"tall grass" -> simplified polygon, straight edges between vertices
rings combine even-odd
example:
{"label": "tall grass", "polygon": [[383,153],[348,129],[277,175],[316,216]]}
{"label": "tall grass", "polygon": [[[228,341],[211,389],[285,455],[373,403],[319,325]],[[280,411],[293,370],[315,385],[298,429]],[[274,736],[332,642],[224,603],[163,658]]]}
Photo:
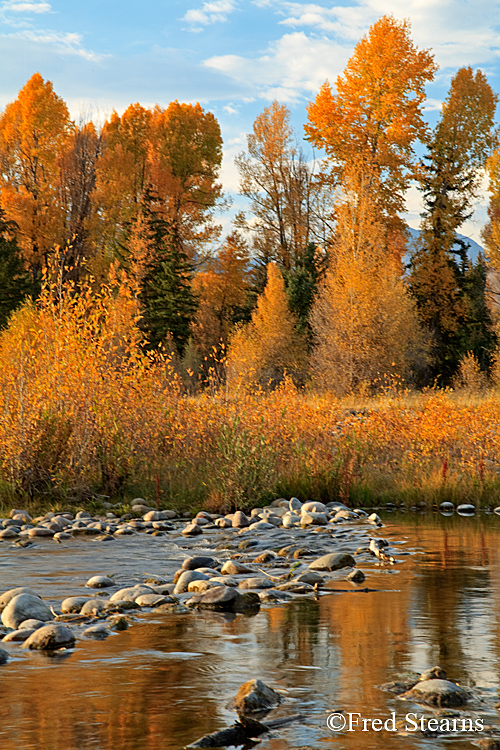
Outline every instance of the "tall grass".
{"label": "tall grass", "polygon": [[62,290],[55,272],[37,304],[29,303],[17,312],[0,338],[0,488],[4,503],[29,499],[49,503],[72,500],[91,502],[96,495],[107,495],[114,501],[140,495],[153,504],[227,511],[259,505],[279,496],[349,501],[353,505],[374,505],[385,501],[432,504],[445,499],[500,505],[500,403],[495,391],[476,395],[434,391],[413,395],[397,388],[376,398],[339,401],[334,395],[302,391],[286,380],[273,392],[213,389],[194,396],[185,393],[166,356],[145,354],[141,349],[135,295],[124,278],[116,278],[97,292],[90,287]]}

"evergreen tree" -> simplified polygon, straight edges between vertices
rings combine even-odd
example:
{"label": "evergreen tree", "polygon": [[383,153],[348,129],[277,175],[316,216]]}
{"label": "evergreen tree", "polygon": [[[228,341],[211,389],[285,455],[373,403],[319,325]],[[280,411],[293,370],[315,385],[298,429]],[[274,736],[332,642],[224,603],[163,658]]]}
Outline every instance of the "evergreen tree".
{"label": "evergreen tree", "polygon": [[26,270],[15,237],[16,226],[14,222],[5,220],[5,214],[0,207],[0,328],[4,328],[11,314],[23,301],[29,294],[33,294],[35,290],[29,275]]}
{"label": "evergreen tree", "polygon": [[140,286],[140,298],[143,308],[142,326],[147,336],[150,349],[171,338],[181,355],[190,336],[190,325],[196,310],[196,302],[192,289],[192,267],[182,247],[182,243],[175,228],[162,214],[159,204],[151,190],[147,189],[144,194],[142,211],[143,231],[149,252],[144,262],[144,268]]}
{"label": "evergreen tree", "polygon": [[309,320],[309,315],[322,271],[322,264],[318,261],[316,244],[311,242],[307,246],[306,250],[298,259],[294,267],[288,271],[284,272],[284,277],[290,308],[297,319],[297,329],[306,334],[310,339],[311,331]]}
{"label": "evergreen tree", "polygon": [[[413,255],[410,266],[410,287],[416,299],[421,321],[431,333],[433,344],[431,378],[445,385],[450,382],[463,355],[470,350],[485,367],[491,352],[480,354],[479,349],[490,346],[494,337],[484,298],[485,280],[481,284],[482,272],[479,265],[475,270],[470,268],[467,256],[468,244],[457,237],[457,230],[473,214],[473,202],[479,188],[481,171],[493,146],[494,138],[494,117],[497,99],[481,70],[474,73],[470,67],[460,69],[454,77],[439,121],[428,144],[428,152],[422,173],[420,188],[424,198],[425,211],[423,215],[422,238]],[[474,340],[474,348],[468,345]]]}

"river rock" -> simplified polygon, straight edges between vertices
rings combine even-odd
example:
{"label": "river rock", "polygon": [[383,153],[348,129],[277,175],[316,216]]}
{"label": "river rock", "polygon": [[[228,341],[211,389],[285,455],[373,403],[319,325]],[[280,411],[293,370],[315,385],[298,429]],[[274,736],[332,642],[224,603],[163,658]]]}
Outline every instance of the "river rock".
{"label": "river rock", "polygon": [[80,615],[97,615],[104,611],[107,607],[108,602],[106,600],[98,599],[87,599],[83,605],[80,610]]}
{"label": "river rock", "polygon": [[0,649],[0,665],[7,663],[8,659],[9,661],[9,656],[8,652],[3,649]]}
{"label": "river rock", "polygon": [[217,586],[201,594],[197,594],[185,603],[189,607],[202,608],[223,611],[234,611],[238,612],[253,608],[258,608],[260,605],[260,600],[257,594],[252,592],[241,593],[234,588],[222,586]]}
{"label": "river rock", "polygon": [[110,602],[130,601],[135,601],[136,598],[144,594],[157,593],[149,586],[145,584],[139,584],[132,587],[126,587],[115,592],[110,598]]}
{"label": "river rock", "polygon": [[420,681],[435,679],[447,680],[447,675],[444,669],[439,666],[434,667],[429,669],[421,673],[420,677]]}
{"label": "river rock", "polygon": [[323,513],[327,510],[326,506],[322,503],[317,501],[307,502],[302,505],[301,508],[302,513],[307,513],[311,512],[316,513],[316,512]]}
{"label": "river rock", "polygon": [[442,502],[439,507],[441,512],[452,512],[454,511],[454,507],[453,503],[446,501],[447,502]]}
{"label": "river rock", "polygon": [[42,526],[37,526],[39,527],[34,527],[29,529],[28,534],[29,537],[48,537],[52,538],[54,536],[55,532],[52,530]]}
{"label": "river rock", "polygon": [[73,646],[75,642],[75,637],[72,631],[67,627],[58,623],[52,623],[34,631],[23,644],[23,648],[27,648],[33,650],[57,650],[63,648],[69,648]]}
{"label": "river rock", "polygon": [[209,580],[194,580],[189,583],[187,590],[190,593],[201,593],[215,586],[224,585],[222,582],[218,582]]}
{"label": "river rock", "polygon": [[461,514],[470,515],[474,514],[476,510],[475,506],[471,504],[462,504],[457,507],[457,513]]}
{"label": "river rock", "polygon": [[348,580],[354,583],[359,584],[365,581],[365,575],[362,571],[358,569],[359,570],[354,570],[347,575],[347,580]]}
{"label": "river rock", "polygon": [[372,514],[368,516],[368,521],[373,524],[379,526],[383,526],[383,524],[380,518],[377,513],[372,513]]}
{"label": "river rock", "polygon": [[233,707],[239,714],[246,715],[260,712],[267,711],[283,702],[283,697],[274,690],[258,679],[253,679],[241,685],[234,700]]}
{"label": "river rock", "polygon": [[404,700],[413,700],[419,703],[441,707],[454,707],[463,705],[470,699],[470,694],[462,687],[448,680],[438,679],[428,679],[419,682],[410,690],[404,693],[399,697]]}
{"label": "river rock", "polygon": [[273,561],[276,557],[276,553],[271,551],[266,550],[257,556],[252,562],[259,564],[264,564]]}
{"label": "river rock", "polygon": [[259,592],[259,599],[263,602],[279,602],[290,601],[294,598],[292,594],[288,592],[282,591],[281,591],[274,588],[265,590]]}
{"label": "river rock", "polygon": [[45,625],[45,621],[40,620],[31,618],[22,622],[19,626],[19,630],[29,629],[34,630]]}
{"label": "river rock", "polygon": [[288,507],[290,511],[300,511],[302,507],[302,503],[301,502],[298,498],[294,497],[293,497],[289,499]]}
{"label": "river rock", "polygon": [[[275,528],[275,524],[269,522],[264,520],[260,520],[250,524],[249,530],[255,530],[259,531],[272,530]],[[282,521],[278,518],[280,526]]]}
{"label": "river rock", "polygon": [[72,534],[64,531],[62,531],[54,534],[54,540],[59,541],[66,541],[72,538]]}
{"label": "river rock", "polygon": [[144,594],[136,598],[135,602],[138,606],[143,607],[149,607],[154,608],[161,605],[169,602],[169,600],[171,601],[170,597],[168,597],[153,593],[149,594]]}
{"label": "river rock", "polygon": [[290,528],[297,524],[301,524],[301,517],[295,513],[291,512],[284,515],[282,520],[282,524],[284,528]]}
{"label": "river rock", "polygon": [[206,556],[199,555],[186,558],[183,562],[181,568],[184,570],[195,570],[199,568],[216,568],[219,563],[214,557]]}
{"label": "river rock", "polygon": [[272,588],[274,585],[272,581],[266,578],[260,577],[254,577],[243,580],[239,584],[239,589],[261,589]]}
{"label": "river rock", "polygon": [[89,601],[88,597],[78,596],[76,597],[69,597],[63,600],[61,604],[61,612],[65,614],[72,613],[79,613],[84,604]]}
{"label": "river rock", "polygon": [[285,591],[296,594],[306,594],[314,592],[314,586],[304,582],[300,583],[292,580],[283,583],[276,586],[277,589],[281,591]]}
{"label": "river rock", "polygon": [[300,574],[294,578],[294,582],[301,583],[305,583],[309,584],[313,586],[316,584],[320,585],[324,583],[324,578],[311,569]]}
{"label": "river rock", "polygon": [[82,633],[83,636],[96,639],[105,639],[110,635],[110,631],[107,625],[101,623],[93,625],[85,629]]}
{"label": "river rock", "polygon": [[192,581],[201,580],[207,580],[210,578],[205,574],[199,572],[195,570],[184,570],[180,576],[177,582],[173,593],[176,595],[188,591],[188,586]]}
{"label": "river rock", "polygon": [[196,523],[192,522],[185,527],[181,533],[185,536],[194,536],[198,535],[203,534],[201,526]]}
{"label": "river rock", "polygon": [[21,520],[25,524],[31,523],[33,519],[27,511],[20,509],[12,509],[10,513],[10,518],[17,520]]}
{"label": "river rock", "polygon": [[218,527],[223,529],[232,527],[232,523],[229,519],[225,518],[217,518],[214,523]]}
{"label": "river rock", "polygon": [[225,562],[221,569],[221,575],[236,575],[240,574],[253,573],[254,570],[244,565],[233,560],[229,560]]}
{"label": "river rock", "polygon": [[334,571],[346,567],[355,567],[356,564],[354,559],[350,554],[342,552],[338,552],[336,553],[329,553],[321,557],[309,564],[309,569],[314,570]]}
{"label": "river rock", "polygon": [[28,619],[37,619],[45,622],[53,619],[54,616],[47,604],[38,596],[30,593],[21,593],[11,599],[2,612],[1,620],[4,626],[12,628],[16,630],[21,623]]}
{"label": "river rock", "polygon": [[246,514],[241,511],[236,511],[233,516],[232,521],[232,528],[241,528],[249,526],[250,522]]}
{"label": "river rock", "polygon": [[312,511],[308,512],[303,511],[300,520],[301,526],[318,525],[326,525],[328,522],[328,518],[325,513]]}
{"label": "river rock", "polygon": [[13,539],[17,539],[20,531],[20,527],[11,527],[13,526],[2,529],[0,532],[0,539],[6,540]]}
{"label": "river rock", "polygon": [[19,629],[8,633],[2,638],[2,642],[23,642],[37,629],[32,628],[30,629]]}
{"label": "river rock", "polygon": [[102,588],[106,588],[115,585],[115,581],[107,576],[97,575],[90,578],[85,585],[90,588],[95,588],[97,589]]}

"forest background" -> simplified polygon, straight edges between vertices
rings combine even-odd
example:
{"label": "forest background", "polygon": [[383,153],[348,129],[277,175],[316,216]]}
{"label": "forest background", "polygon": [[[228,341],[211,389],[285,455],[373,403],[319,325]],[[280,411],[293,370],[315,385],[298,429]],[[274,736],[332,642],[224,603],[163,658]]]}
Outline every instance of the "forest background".
{"label": "forest background", "polygon": [[[481,69],[458,68],[433,128],[424,121],[425,87],[438,72],[432,51],[415,47],[409,22],[383,15],[360,40],[336,84],[324,83],[309,107],[305,138],[323,157],[314,162],[304,154],[303,135],[293,132],[289,108],[276,100],[261,112],[235,162],[247,208],[224,234],[217,220],[226,200],[219,180],[223,146],[218,120],[198,104],[130,105],[121,116],[115,112],[102,124],[72,121],[66,104],[39,73],[34,74],[0,116],[0,326],[0,457],[4,492],[51,500],[146,493],[160,503],[201,505],[218,510],[264,501],[278,493],[370,503],[386,500],[425,502],[474,496],[489,504],[498,496],[498,385],[500,381],[498,287],[500,208],[499,154],[495,115],[498,98]],[[483,232],[486,253],[471,261],[459,230],[471,216],[486,173],[490,187],[489,221]],[[416,183],[424,201],[419,241],[411,243],[403,216],[409,185]]]}

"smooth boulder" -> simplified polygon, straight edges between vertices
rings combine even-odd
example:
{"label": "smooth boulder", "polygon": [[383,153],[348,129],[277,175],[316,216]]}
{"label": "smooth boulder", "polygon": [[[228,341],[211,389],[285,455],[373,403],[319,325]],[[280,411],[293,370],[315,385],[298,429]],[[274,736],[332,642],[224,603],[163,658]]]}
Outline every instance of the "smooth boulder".
{"label": "smooth boulder", "polygon": [[354,559],[350,554],[342,552],[335,553],[329,553],[321,557],[309,564],[309,570],[318,570],[333,571],[348,567],[355,567],[356,563]]}
{"label": "smooth boulder", "polygon": [[62,648],[69,648],[73,646],[75,642],[75,637],[72,631],[67,627],[59,623],[52,623],[34,631],[23,644],[23,648],[27,648],[31,650],[58,650]]}
{"label": "smooth boulder", "polygon": [[448,680],[440,679],[428,679],[417,683],[411,690],[402,694],[400,698],[404,700],[413,700],[419,703],[441,707],[455,707],[464,705],[470,699],[470,694],[462,687]]}
{"label": "smooth boulder", "polygon": [[17,631],[19,625],[24,621],[30,619],[40,620],[46,622],[54,619],[54,615],[46,603],[39,597],[35,595],[27,593],[23,593],[12,598],[3,611],[1,616],[2,624]]}

